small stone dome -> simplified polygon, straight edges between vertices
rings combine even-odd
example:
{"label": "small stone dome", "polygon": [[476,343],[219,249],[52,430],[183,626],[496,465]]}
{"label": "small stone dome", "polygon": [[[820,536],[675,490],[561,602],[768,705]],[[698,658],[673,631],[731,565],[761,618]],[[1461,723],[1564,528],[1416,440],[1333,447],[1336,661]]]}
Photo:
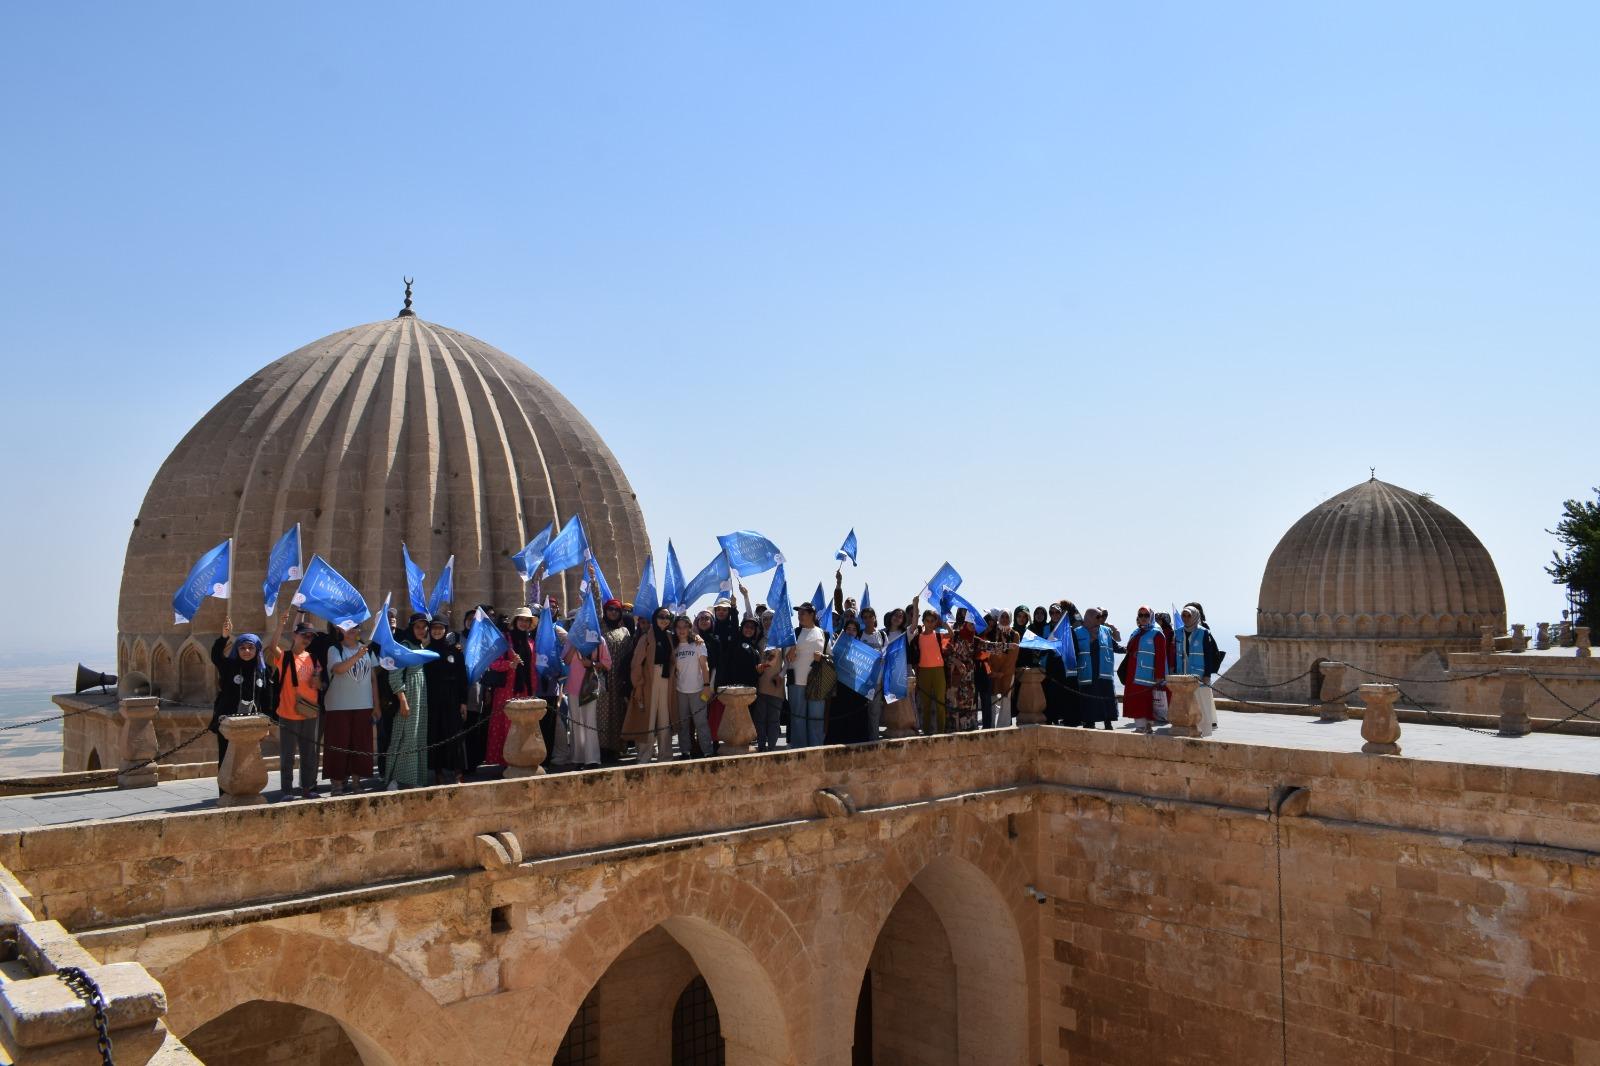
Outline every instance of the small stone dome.
{"label": "small stone dome", "polygon": [[[144,641],[180,644],[190,627],[174,627],[170,602],[196,558],[231,535],[235,576],[232,602],[204,601],[193,634],[217,633],[226,610],[241,630],[264,626],[262,583],[271,546],[283,531],[299,521],[305,562],[316,552],[359,587],[374,612],[389,591],[403,613],[407,598],[400,546],[403,540],[432,583],[454,553],[454,619],[459,623],[475,603],[489,602],[504,610],[522,602],[523,587],[510,557],[549,522],[581,514],[597,558],[615,589],[633,591],[648,551],[647,531],[634,494],[616,459],[589,422],[548,382],[517,360],[477,338],[415,318],[409,311],[394,319],[358,326],[313,342],[260,370],[218,402],[179,443],[153,479],[129,538],[119,606],[119,645],[127,650]],[[547,587],[559,593],[565,577],[576,596],[576,570]]]}
{"label": "small stone dome", "polygon": [[1270,637],[1407,638],[1472,637],[1486,624],[1503,633],[1507,611],[1501,584],[1489,552],[1463,522],[1428,497],[1373,479],[1329,498],[1297,521],[1276,546],[1265,568],[1258,604],[1258,635]]}

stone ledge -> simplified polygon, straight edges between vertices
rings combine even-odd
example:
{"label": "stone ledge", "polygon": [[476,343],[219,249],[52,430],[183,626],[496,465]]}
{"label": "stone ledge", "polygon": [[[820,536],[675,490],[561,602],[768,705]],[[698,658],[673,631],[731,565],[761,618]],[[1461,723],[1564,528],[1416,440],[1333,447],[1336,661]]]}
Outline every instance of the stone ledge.
{"label": "stone ledge", "polygon": [[[8,1045],[19,1048],[36,1048],[80,1039],[93,1032],[93,1009],[56,976],[52,975],[7,983],[0,987],[0,1020],[4,1025]],[[98,985],[105,1001],[108,1026],[113,1031],[155,1025],[166,1011],[166,996],[160,985],[138,963],[116,963],[86,968],[89,977]]]}

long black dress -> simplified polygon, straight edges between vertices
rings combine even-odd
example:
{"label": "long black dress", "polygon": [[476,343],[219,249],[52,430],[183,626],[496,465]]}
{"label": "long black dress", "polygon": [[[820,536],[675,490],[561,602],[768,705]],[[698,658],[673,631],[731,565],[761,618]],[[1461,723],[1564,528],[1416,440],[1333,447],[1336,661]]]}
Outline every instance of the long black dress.
{"label": "long black dress", "polygon": [[467,768],[467,752],[462,734],[468,723],[462,712],[468,698],[468,679],[463,648],[447,637],[427,644],[427,649],[438,653],[439,658],[423,665],[429,711],[428,720],[428,769],[435,772],[463,773]]}

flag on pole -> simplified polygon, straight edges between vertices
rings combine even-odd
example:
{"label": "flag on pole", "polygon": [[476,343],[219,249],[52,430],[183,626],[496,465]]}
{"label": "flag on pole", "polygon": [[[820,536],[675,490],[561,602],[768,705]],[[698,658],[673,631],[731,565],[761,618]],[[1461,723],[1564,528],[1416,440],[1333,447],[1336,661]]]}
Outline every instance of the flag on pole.
{"label": "flag on pole", "polygon": [[568,642],[584,656],[590,655],[602,639],[599,619],[593,594],[585,594],[582,606],[575,618],[568,634]]}
{"label": "flag on pole", "polygon": [[[596,588],[594,591],[598,594],[598,603],[603,604],[614,598],[614,596],[598,559],[597,557],[591,561],[594,568]],[[580,589],[587,589],[587,578],[581,584]]]}
{"label": "flag on pole", "polygon": [[853,527],[836,553],[836,561],[842,561],[848,557],[853,566],[857,566],[857,536]]}
{"label": "flag on pole", "polygon": [[351,628],[372,616],[371,612],[354,586],[315,553],[290,603],[308,612],[328,620],[343,628]]}
{"label": "flag on pole", "polygon": [[469,681],[475,685],[489,665],[503,656],[508,647],[506,639],[492,618],[480,607],[475,611],[464,649]]}
{"label": "flag on pole", "polygon": [[811,601],[816,615],[818,627],[824,632],[830,634],[834,633],[833,624],[833,610],[831,601],[825,597],[823,588],[820,582]]}
{"label": "flag on pole", "polygon": [[858,608],[859,612],[864,612],[871,607],[870,594],[870,585],[864,585],[863,593]]}
{"label": "flag on pole", "polygon": [[742,576],[758,574],[774,568],[784,562],[784,557],[770,540],[758,533],[747,530],[738,530],[717,538],[732,570]]}
{"label": "flag on pole", "polygon": [[988,627],[988,622],[977,608],[951,588],[946,588],[943,593],[939,607],[941,616],[952,623],[958,608],[966,608],[967,620],[972,621],[978,634],[985,632]]}
{"label": "flag on pole", "polygon": [[437,652],[407,647],[394,638],[388,619],[391,598],[387,595],[373,631],[372,641],[379,651],[379,663],[386,670],[390,671],[423,665],[440,657]]}
{"label": "flag on pole", "polygon": [[720,550],[689,583],[681,595],[685,610],[705,595],[710,595],[729,588],[730,578],[730,569],[727,555]]}
{"label": "flag on pole", "polygon": [[553,575],[579,565],[592,557],[581,519],[576,513],[555,537],[550,540],[544,552],[544,569],[546,574]]}
{"label": "flag on pole", "polygon": [[681,613],[685,605],[683,594],[684,581],[682,571],[672,543],[669,537],[666,566],[664,572],[664,580],[660,602],[675,614]]}
{"label": "flag on pole", "polygon": [[172,602],[176,624],[189,622],[195,615],[204,599],[210,597],[229,599],[230,592],[231,536],[200,557],[191,569],[182,585],[174,595]]}
{"label": "flag on pole", "polygon": [[436,618],[440,616],[441,609],[445,604],[453,602],[453,572],[454,556],[450,555],[429,598],[427,613],[430,619]]}
{"label": "flag on pole", "polygon": [[296,522],[274,545],[269,556],[266,578],[263,587],[265,610],[269,617],[276,613],[277,600],[282,584],[287,581],[298,581],[302,575],[300,535],[300,526]]}
{"label": "flag on pole", "polygon": [[553,523],[549,524],[522,549],[512,557],[522,580],[526,582],[530,580],[542,562],[554,529]]}
{"label": "flag on pole", "polygon": [[634,616],[649,619],[653,617],[659,605],[656,592],[653,562],[653,556],[647,558],[638,589],[634,598],[632,611]]}
{"label": "flag on pole", "polygon": [[928,606],[937,610],[942,601],[944,590],[959,588],[963,577],[946,561],[921,591],[921,598]]}
{"label": "flag on pole", "polygon": [[414,613],[428,614],[427,598],[425,588],[425,572],[414,563],[404,542],[401,543],[409,602]]}
{"label": "flag on pole", "polygon": [[883,688],[886,702],[891,702],[908,697],[908,671],[905,633],[900,633],[884,647]]}
{"label": "flag on pole", "polygon": [[539,620],[534,643],[535,667],[541,674],[551,668],[551,664],[559,658],[557,650],[556,627],[552,610],[547,603],[539,607]]}
{"label": "flag on pole", "polygon": [[767,647],[786,648],[794,645],[796,641],[793,614],[783,564],[776,569],[766,600],[773,614],[767,635]]}

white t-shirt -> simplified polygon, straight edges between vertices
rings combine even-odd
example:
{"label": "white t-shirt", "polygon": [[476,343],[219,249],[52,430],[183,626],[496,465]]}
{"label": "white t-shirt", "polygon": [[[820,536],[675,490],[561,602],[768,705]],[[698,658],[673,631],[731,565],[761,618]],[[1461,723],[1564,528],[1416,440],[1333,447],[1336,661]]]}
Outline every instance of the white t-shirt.
{"label": "white t-shirt", "polygon": [[[354,649],[347,649],[342,645],[334,645],[328,649],[328,667],[329,683],[324,699],[324,708],[329,711],[352,710],[370,710],[373,705],[372,670],[375,663],[368,647],[360,646]],[[359,658],[357,664],[344,673],[334,671],[334,667],[353,657]]]}
{"label": "white t-shirt", "polygon": [[813,626],[805,629],[796,629],[796,656],[793,664],[788,668],[794,671],[794,684],[806,685],[815,655],[825,651],[825,635],[819,627]]}
{"label": "white t-shirt", "polygon": [[704,643],[691,643],[687,642],[678,646],[674,652],[676,675],[676,691],[680,693],[697,693],[702,689],[707,651]]}

